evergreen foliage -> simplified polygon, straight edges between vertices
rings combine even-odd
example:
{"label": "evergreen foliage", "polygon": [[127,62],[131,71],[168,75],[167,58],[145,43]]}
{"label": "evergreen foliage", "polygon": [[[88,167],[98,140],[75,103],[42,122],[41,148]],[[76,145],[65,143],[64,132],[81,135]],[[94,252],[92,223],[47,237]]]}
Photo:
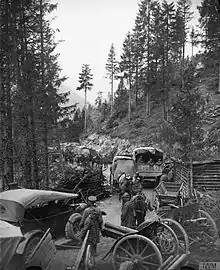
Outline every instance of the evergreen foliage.
{"label": "evergreen foliage", "polygon": [[172,147],[175,143],[180,145],[178,156],[184,160],[188,161],[191,157],[196,156],[196,150],[198,150],[204,140],[204,132],[202,124],[203,115],[205,102],[203,97],[198,90],[197,85],[199,78],[199,76],[196,71],[195,66],[191,63],[187,63],[187,66],[183,72],[184,88],[182,88],[178,91],[176,99],[173,101],[170,115],[170,119],[169,123],[166,127],[165,132],[170,133],[164,136],[168,144]]}
{"label": "evergreen foliage", "polygon": [[8,183],[16,180],[20,181],[25,186],[38,188],[42,186],[47,187],[49,174],[48,161],[49,157],[48,150],[49,144],[53,144],[53,139],[57,140],[57,136],[52,137],[53,130],[57,128],[57,124],[60,119],[75,110],[75,106],[66,108],[65,104],[68,100],[68,93],[60,94],[58,91],[60,85],[66,78],[60,76],[60,68],[57,61],[58,55],[54,52],[57,45],[54,38],[55,33],[50,26],[50,22],[46,17],[57,7],[45,0],[36,1],[32,0],[28,1],[11,1],[1,0],[0,4],[1,20],[1,37],[0,58],[1,87],[0,91],[1,105],[1,132],[0,136],[1,150],[0,156],[1,164],[0,168],[1,184],[7,186]]}
{"label": "evergreen foliage", "polygon": [[108,56],[107,62],[106,65],[107,76],[110,80],[111,86],[111,113],[113,112],[114,94],[114,81],[115,77],[119,70],[118,69],[118,62],[116,60],[116,56],[115,49],[113,43],[112,43]]}
{"label": "evergreen foliage", "polygon": [[90,66],[87,64],[83,64],[81,73],[79,73],[79,85],[76,90],[84,90],[85,96],[85,105],[84,107],[85,119],[84,127],[86,130],[87,126],[87,91],[90,91],[92,88],[93,84],[91,82],[93,75],[92,75]]}

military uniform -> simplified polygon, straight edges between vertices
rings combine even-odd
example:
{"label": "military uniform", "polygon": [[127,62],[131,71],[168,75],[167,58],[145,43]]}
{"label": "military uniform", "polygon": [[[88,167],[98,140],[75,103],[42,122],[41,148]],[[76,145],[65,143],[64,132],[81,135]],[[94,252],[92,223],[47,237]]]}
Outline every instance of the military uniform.
{"label": "military uniform", "polygon": [[[100,233],[102,226],[103,222],[101,210],[93,205],[91,205],[91,206],[85,209],[79,226],[81,229],[81,238],[82,242],[88,230],[89,230],[88,243],[92,245],[91,246],[93,250],[94,253],[96,253],[97,244],[99,243],[100,239]],[[95,196],[91,196],[88,198],[90,202],[94,203],[96,201],[96,197]]]}
{"label": "military uniform", "polygon": [[135,221],[137,226],[144,222],[146,214],[147,208],[147,206],[145,202],[146,198],[146,197],[143,193],[139,193],[132,198],[134,210],[135,216]]}
{"label": "military uniform", "polygon": [[127,201],[127,203],[126,201],[122,207],[121,220],[121,226],[123,226],[134,229],[135,227],[135,215],[134,211],[133,202],[131,201]]}
{"label": "military uniform", "polygon": [[100,215],[97,211],[93,211],[93,212],[89,214],[89,215],[85,220],[84,225],[81,232],[81,239],[84,239],[85,236],[88,230],[89,230],[88,241],[89,245],[90,243],[94,249],[95,253],[96,251],[97,244],[100,242],[100,233],[102,226],[103,221],[101,216]]}

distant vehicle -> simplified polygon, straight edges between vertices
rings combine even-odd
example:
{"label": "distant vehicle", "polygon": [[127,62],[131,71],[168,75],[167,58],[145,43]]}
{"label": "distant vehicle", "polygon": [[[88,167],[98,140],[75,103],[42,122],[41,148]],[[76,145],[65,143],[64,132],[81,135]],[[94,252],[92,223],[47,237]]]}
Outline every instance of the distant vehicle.
{"label": "distant vehicle", "polygon": [[151,147],[140,147],[133,150],[133,158],[135,162],[136,170],[137,173],[142,177],[143,181],[143,185],[144,187],[155,188],[159,183],[159,177],[161,176],[163,169],[163,151],[159,149]]}
{"label": "distant vehicle", "polygon": [[20,228],[24,236],[23,240],[19,245],[17,249],[17,253],[23,256],[24,260],[27,260],[30,256],[32,252],[42,238],[42,236],[49,227],[53,238],[57,238],[61,236],[65,235],[65,227],[70,217],[74,215],[75,210],[72,206],[73,200],[79,196],[76,194],[67,193],[45,190],[21,189],[14,189],[12,190],[8,190],[0,193],[0,220],[8,222]]}
{"label": "distant vehicle", "polygon": [[114,186],[117,186],[118,184],[118,180],[121,174],[124,173],[125,173],[131,177],[133,177],[135,174],[135,163],[132,157],[133,156],[123,155],[116,155],[113,160],[112,164],[111,171],[110,179]]}

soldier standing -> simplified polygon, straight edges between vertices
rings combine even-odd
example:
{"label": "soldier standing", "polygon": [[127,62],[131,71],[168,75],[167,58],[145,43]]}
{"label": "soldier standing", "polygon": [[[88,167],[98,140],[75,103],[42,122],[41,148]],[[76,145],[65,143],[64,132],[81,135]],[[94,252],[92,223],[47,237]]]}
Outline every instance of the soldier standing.
{"label": "soldier standing", "polygon": [[102,217],[101,210],[97,207],[95,203],[96,203],[97,199],[96,196],[89,196],[88,199],[87,208],[84,210],[81,221],[79,225],[80,230],[84,225],[84,223],[86,219],[94,210],[98,212],[100,215],[102,219]]}
{"label": "soldier standing", "polygon": [[133,201],[130,200],[130,196],[127,192],[122,195],[122,200],[123,198],[124,204],[122,205],[121,222],[121,226],[123,226],[134,229],[136,227],[135,224],[135,215],[134,210]]}
{"label": "soldier standing", "polygon": [[132,197],[133,204],[135,216],[136,225],[138,226],[142,223],[144,222],[147,210],[147,205],[145,201],[146,200],[146,196],[141,192],[138,192],[138,194]]}
{"label": "soldier standing", "polygon": [[101,210],[97,207],[96,207],[95,203],[98,199],[94,196],[90,196],[88,199],[88,203],[89,207],[88,207],[84,210],[82,218],[79,226],[82,230],[81,231],[81,240],[82,242],[84,238],[88,230],[89,230],[88,243],[91,244],[92,250],[94,255],[98,254],[97,253],[97,244],[99,243],[100,239],[100,233],[102,228],[103,222]]}

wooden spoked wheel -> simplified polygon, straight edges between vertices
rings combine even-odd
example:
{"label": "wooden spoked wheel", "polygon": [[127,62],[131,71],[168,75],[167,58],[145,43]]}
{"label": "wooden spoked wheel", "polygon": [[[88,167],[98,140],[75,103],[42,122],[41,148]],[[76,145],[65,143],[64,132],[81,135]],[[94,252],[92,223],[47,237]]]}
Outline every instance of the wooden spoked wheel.
{"label": "wooden spoked wheel", "polygon": [[174,255],[174,256],[178,254],[179,254],[179,246],[178,239],[175,233],[167,224],[163,223],[158,223],[156,229],[156,233],[154,237],[150,239],[156,244],[156,245],[159,249],[162,255],[163,261],[167,259],[169,256]]}
{"label": "wooden spoked wheel", "polygon": [[189,251],[189,239],[186,232],[179,222],[178,222],[175,220],[167,218],[163,219],[162,218],[161,222],[169,226],[175,233],[177,237],[179,246],[179,251],[181,254],[188,253]]}
{"label": "wooden spoked wheel", "polygon": [[192,220],[196,221],[194,222],[189,222],[187,228],[186,227],[187,234],[189,237],[190,244],[197,243],[208,245],[212,244],[217,240],[218,236],[218,230],[216,224],[214,220],[206,211],[202,210],[198,210],[198,212],[193,216]]}
{"label": "wooden spoked wheel", "polygon": [[85,258],[84,265],[85,270],[90,270],[94,269],[95,264],[95,260],[94,253],[91,246],[92,245],[88,245],[86,249]]}
{"label": "wooden spoked wheel", "polygon": [[159,268],[162,264],[163,259],[161,254],[159,250],[153,241],[144,236],[135,234],[136,235],[128,235],[119,240],[115,246],[113,250],[113,262],[114,270],[118,270],[123,262],[128,261],[133,262],[133,270],[155,270]]}

